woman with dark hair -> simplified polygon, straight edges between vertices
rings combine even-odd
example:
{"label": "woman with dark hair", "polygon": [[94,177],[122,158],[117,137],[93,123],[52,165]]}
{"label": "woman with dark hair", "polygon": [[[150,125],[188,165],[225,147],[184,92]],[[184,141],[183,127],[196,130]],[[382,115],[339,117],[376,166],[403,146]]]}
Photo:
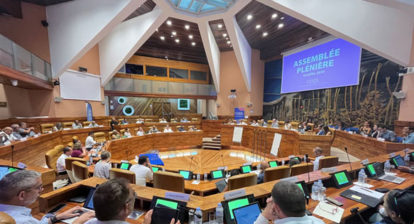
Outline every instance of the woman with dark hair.
{"label": "woman with dark hair", "polygon": [[380,222],[377,222],[377,224],[414,224],[414,214],[413,210],[414,206],[414,191],[406,190],[401,190],[397,189],[389,191],[384,197],[384,211],[382,215],[385,216]]}

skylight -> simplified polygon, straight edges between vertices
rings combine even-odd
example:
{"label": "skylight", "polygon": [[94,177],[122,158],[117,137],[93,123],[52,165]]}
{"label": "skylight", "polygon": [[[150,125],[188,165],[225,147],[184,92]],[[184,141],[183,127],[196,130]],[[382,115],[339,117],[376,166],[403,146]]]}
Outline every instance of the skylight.
{"label": "skylight", "polygon": [[194,14],[201,14],[213,12],[219,12],[224,11],[230,7],[232,5],[233,5],[236,0],[168,0],[172,5],[174,7],[179,10],[180,10]]}

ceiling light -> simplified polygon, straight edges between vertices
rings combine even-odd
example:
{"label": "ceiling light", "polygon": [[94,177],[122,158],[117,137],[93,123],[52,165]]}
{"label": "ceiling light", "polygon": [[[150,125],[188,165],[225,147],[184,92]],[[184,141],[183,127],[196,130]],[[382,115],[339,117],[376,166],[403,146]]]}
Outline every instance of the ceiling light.
{"label": "ceiling light", "polygon": [[194,42],[192,42],[191,45],[194,46],[197,44]]}
{"label": "ceiling light", "polygon": [[224,39],[229,40],[229,38],[227,37]]}
{"label": "ceiling light", "polygon": [[282,17],[279,19],[284,20],[285,17]]}
{"label": "ceiling light", "polygon": [[228,41],[227,40],[227,44],[230,44],[232,42]]}
{"label": "ceiling light", "polygon": [[158,28],[157,27],[156,32],[158,32]]}
{"label": "ceiling light", "polygon": [[250,14],[248,15],[247,16],[247,20],[250,20],[254,17]]}
{"label": "ceiling light", "polygon": [[310,37],[308,38],[308,42],[310,42],[314,39],[311,37]]}
{"label": "ceiling light", "polygon": [[222,34],[223,37],[227,37],[227,34],[225,33]]}
{"label": "ceiling light", "polygon": [[160,39],[164,41],[165,39],[165,37],[164,36],[160,36]]}
{"label": "ceiling light", "polygon": [[172,31],[172,35],[175,36],[177,35],[176,31]]}
{"label": "ceiling light", "polygon": [[166,24],[169,26],[173,25],[172,24],[171,20],[167,20]]}
{"label": "ceiling light", "polygon": [[224,26],[221,24],[222,23],[218,24],[218,28],[220,29]]}
{"label": "ceiling light", "polygon": [[259,25],[258,23],[255,28],[258,29],[262,28],[261,27],[260,23]]}
{"label": "ceiling light", "polygon": [[193,39],[193,35],[190,34],[188,37],[190,38],[188,39]]}
{"label": "ceiling light", "polygon": [[190,25],[186,24],[185,27],[186,30],[189,30],[190,29]]}
{"label": "ceiling light", "polygon": [[177,38],[176,40],[175,38],[175,42],[178,43],[181,41]]}
{"label": "ceiling light", "polygon": [[272,19],[276,19],[278,15],[276,14],[278,13],[273,13],[271,17]]}
{"label": "ceiling light", "polygon": [[284,24],[283,23],[279,23],[278,25],[278,29],[280,29],[284,27]]}
{"label": "ceiling light", "polygon": [[265,37],[268,35],[268,32],[263,32],[262,36]]}

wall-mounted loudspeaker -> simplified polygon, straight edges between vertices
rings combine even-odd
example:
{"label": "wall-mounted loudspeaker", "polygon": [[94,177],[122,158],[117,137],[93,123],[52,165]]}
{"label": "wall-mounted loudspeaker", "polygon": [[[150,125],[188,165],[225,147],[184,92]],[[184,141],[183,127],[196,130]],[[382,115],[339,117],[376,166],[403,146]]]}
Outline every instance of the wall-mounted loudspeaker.
{"label": "wall-mounted loudspeaker", "polygon": [[80,72],[87,72],[87,68],[83,67],[79,67],[78,70]]}

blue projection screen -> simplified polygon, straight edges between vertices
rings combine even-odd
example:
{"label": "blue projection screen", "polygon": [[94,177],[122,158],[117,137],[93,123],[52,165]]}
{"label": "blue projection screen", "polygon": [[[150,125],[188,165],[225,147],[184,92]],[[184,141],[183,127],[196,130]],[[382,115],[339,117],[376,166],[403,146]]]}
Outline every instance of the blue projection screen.
{"label": "blue projection screen", "polygon": [[297,92],[320,89],[339,87],[355,85],[359,85],[359,76],[361,56],[361,48],[358,46],[341,39],[336,39],[320,45],[289,55],[283,57],[283,63],[282,80],[281,93],[288,93]]}

